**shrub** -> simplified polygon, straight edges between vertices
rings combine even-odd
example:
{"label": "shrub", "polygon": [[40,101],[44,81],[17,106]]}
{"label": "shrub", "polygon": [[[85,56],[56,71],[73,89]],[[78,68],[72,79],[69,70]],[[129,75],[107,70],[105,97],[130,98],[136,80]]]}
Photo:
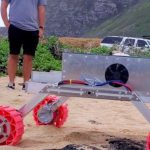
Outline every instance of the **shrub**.
{"label": "shrub", "polygon": [[3,38],[0,38],[0,73],[5,73],[6,72],[7,60],[9,52],[8,40]]}
{"label": "shrub", "polygon": [[[61,60],[55,59],[53,55],[50,53],[49,48],[49,47],[54,45],[57,40],[54,40],[58,38],[53,37],[49,39],[51,42],[42,43],[41,41],[39,44],[37,50],[35,55],[36,55],[33,61],[33,70],[42,71],[59,70],[61,70]],[[0,38],[0,76],[6,74],[7,65],[7,61],[9,53],[9,49],[8,40],[3,38]],[[17,75],[21,76],[22,74],[22,62],[19,61],[18,65],[17,74]],[[21,53],[20,58],[22,58],[22,54]]]}
{"label": "shrub", "polygon": [[46,44],[39,43],[35,56],[34,60],[33,61],[33,70],[42,71],[58,70],[61,70],[61,60],[55,59],[53,55],[50,53],[49,48],[49,44],[45,43]]}
{"label": "shrub", "polygon": [[112,54],[113,49],[105,47],[96,47],[98,48],[93,48],[91,49],[91,53],[104,55],[108,55]]}

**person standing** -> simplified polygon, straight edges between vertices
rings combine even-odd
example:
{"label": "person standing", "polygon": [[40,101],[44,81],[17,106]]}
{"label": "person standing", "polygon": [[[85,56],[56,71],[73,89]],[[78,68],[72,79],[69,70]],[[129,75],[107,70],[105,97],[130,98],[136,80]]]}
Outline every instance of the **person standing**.
{"label": "person standing", "polygon": [[[39,41],[39,37],[42,37],[44,33],[45,17],[47,0],[1,0],[1,15],[4,23],[8,30],[8,36],[10,53],[8,59],[8,64],[7,68],[9,79],[8,87],[12,89],[15,89],[15,79],[17,67],[18,59],[20,52],[21,48],[23,48],[23,75],[24,79],[22,88],[25,89],[25,83],[30,79],[32,68],[32,60],[35,54],[35,51],[37,47]],[[8,5],[10,5],[9,12],[9,19],[7,16],[7,11]]]}

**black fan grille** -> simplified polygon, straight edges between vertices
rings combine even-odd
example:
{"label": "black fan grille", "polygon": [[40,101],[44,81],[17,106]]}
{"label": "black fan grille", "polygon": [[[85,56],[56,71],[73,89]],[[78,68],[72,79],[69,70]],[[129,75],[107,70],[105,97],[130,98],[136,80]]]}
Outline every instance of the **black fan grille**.
{"label": "black fan grille", "polygon": [[[129,75],[128,71],[125,66],[124,66],[121,64],[115,63],[117,64],[113,64],[111,65],[106,69],[105,76],[106,81],[110,81],[115,80],[123,82],[124,84],[127,83],[128,79],[129,79]],[[121,85],[113,84],[114,83],[109,83],[111,86],[116,87],[121,87]]]}

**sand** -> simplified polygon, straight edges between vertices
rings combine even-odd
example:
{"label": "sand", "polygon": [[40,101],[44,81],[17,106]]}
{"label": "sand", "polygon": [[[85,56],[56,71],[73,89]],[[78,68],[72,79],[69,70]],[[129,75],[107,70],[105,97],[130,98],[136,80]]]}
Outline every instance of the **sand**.
{"label": "sand", "polygon": [[[126,138],[136,140],[145,140],[147,135],[150,130],[150,125],[139,112],[132,104],[131,102],[123,102],[117,101],[101,100],[81,98],[71,98],[67,101],[69,112],[69,116],[66,122],[63,127],[59,128],[52,126],[39,126],[35,125],[31,112],[24,118],[25,132],[20,143],[16,146],[1,146],[0,149],[33,149],[37,150],[50,149],[58,149],[63,147],[69,144],[80,144],[93,145],[99,148],[103,145],[103,147],[108,144],[107,139],[115,137],[118,138]],[[27,103],[33,98],[34,94],[25,93],[21,88],[22,87],[18,84],[22,82],[22,78],[16,77],[16,89],[14,90],[8,89],[6,88],[8,77],[0,77],[0,105],[6,105],[11,106],[18,109],[26,103]]]}

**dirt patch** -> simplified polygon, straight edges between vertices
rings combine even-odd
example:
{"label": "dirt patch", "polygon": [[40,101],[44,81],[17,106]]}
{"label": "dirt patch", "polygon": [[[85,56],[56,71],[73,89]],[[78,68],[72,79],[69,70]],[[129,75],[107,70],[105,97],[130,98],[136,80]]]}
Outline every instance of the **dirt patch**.
{"label": "dirt patch", "polygon": [[143,141],[135,141],[128,139],[122,138],[124,139],[118,138],[114,138],[116,139],[109,139],[108,142],[110,144],[106,145],[103,145],[99,147],[92,146],[86,145],[79,145],[71,144],[66,146],[61,149],[52,149],[55,150],[144,150],[145,148],[145,142]]}
{"label": "dirt patch", "polygon": [[128,139],[125,138],[121,139],[113,139],[109,140],[109,144],[110,146],[109,150],[144,150],[145,148],[145,142],[143,141],[135,141]]}

